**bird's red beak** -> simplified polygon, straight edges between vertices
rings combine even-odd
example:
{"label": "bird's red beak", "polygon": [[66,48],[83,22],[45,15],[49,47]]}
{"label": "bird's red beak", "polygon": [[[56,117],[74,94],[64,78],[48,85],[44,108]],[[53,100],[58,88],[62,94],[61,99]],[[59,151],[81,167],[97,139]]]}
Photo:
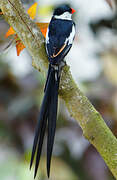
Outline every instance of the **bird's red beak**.
{"label": "bird's red beak", "polygon": [[77,12],[72,8],[71,7],[72,11],[72,15],[74,12]]}

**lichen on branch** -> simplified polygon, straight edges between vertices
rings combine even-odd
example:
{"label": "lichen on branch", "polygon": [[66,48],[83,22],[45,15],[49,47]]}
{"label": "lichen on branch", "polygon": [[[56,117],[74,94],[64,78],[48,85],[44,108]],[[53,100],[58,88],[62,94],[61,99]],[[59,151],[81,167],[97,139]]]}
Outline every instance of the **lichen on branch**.
{"label": "lichen on branch", "polygon": [[[105,123],[101,116],[95,109],[89,101],[86,96],[83,95],[83,94],[77,86],[72,77],[71,73],[69,69],[69,66],[66,65],[63,69],[62,74],[59,92],[60,97],[65,101],[66,106],[68,109],[71,116],[78,121],[83,131],[83,134],[97,150],[103,158],[116,179],[117,179],[117,140]],[[46,75],[48,62],[45,50],[44,42],[44,38],[40,30],[36,25],[30,18],[23,7],[20,1],[21,0],[0,0],[0,7],[2,10],[4,14],[4,16],[6,20],[13,28],[15,30],[19,37],[22,41],[32,57],[33,61],[33,66],[40,71]]]}

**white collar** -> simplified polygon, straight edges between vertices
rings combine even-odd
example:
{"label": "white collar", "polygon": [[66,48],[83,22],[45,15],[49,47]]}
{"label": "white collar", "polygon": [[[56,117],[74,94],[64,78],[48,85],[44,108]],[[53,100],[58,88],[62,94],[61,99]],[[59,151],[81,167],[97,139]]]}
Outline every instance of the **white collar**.
{"label": "white collar", "polygon": [[61,15],[54,15],[54,18],[58,19],[69,20],[73,20],[71,18],[72,14],[68,12],[66,12]]}

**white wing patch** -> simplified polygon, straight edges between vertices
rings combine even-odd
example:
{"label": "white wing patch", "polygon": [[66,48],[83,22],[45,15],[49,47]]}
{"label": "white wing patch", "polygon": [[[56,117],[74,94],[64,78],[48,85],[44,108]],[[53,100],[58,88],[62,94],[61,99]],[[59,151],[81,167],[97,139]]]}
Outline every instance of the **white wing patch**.
{"label": "white wing patch", "polygon": [[47,29],[46,38],[46,51],[48,55],[47,43],[48,45],[49,42],[49,35],[48,37],[49,32],[49,28]]}
{"label": "white wing patch", "polygon": [[46,44],[49,43],[49,35],[48,37],[49,32],[49,28],[48,27],[46,34]]}
{"label": "white wing patch", "polygon": [[73,24],[72,31],[73,32],[71,32],[69,37],[66,39],[65,43],[67,44],[68,42],[68,45],[73,43],[74,38],[75,34],[75,26]]}

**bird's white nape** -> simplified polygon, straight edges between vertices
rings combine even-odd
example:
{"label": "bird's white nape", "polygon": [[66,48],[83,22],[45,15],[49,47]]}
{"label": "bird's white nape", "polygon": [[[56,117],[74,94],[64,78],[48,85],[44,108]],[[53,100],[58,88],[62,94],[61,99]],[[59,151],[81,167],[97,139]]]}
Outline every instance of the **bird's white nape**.
{"label": "bird's white nape", "polygon": [[63,14],[59,15],[57,15],[53,16],[57,19],[70,20],[71,20],[71,18],[72,14],[68,12],[64,12]]}

